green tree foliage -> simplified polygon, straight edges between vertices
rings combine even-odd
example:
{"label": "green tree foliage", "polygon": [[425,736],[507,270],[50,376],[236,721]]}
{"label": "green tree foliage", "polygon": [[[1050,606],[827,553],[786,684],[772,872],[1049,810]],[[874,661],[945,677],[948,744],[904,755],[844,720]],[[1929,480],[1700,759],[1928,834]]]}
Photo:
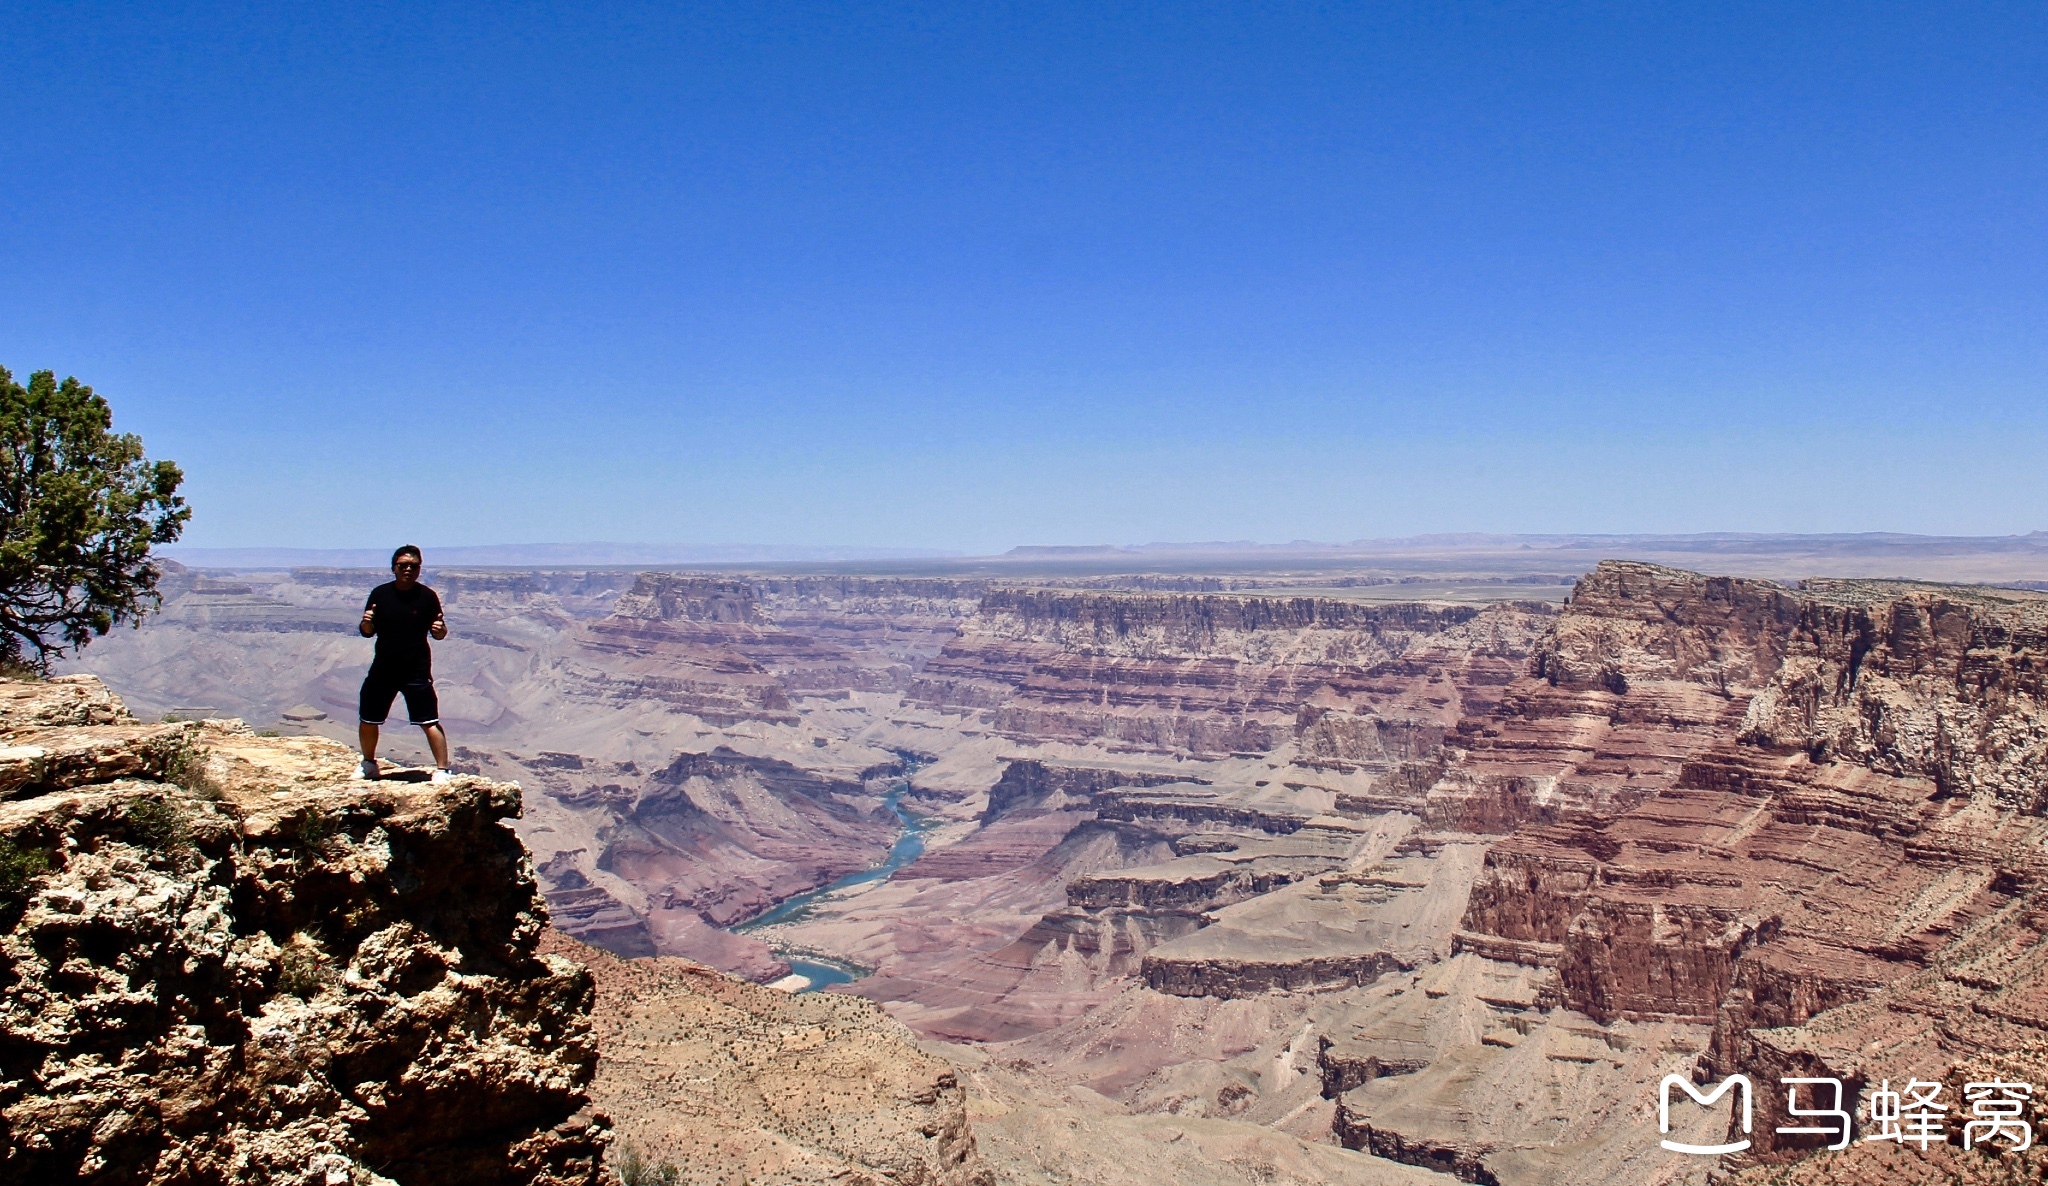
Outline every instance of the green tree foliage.
{"label": "green tree foliage", "polygon": [[112,412],[106,401],[72,377],[58,383],[50,370],[33,373],[25,387],[0,367],[0,664],[46,671],[53,660],[124,622],[135,621],[159,604],[159,567],[150,560],[151,547],[176,540],[191,513],[177,493],[184,476],[174,462],[147,460],[139,436],[111,432]]}

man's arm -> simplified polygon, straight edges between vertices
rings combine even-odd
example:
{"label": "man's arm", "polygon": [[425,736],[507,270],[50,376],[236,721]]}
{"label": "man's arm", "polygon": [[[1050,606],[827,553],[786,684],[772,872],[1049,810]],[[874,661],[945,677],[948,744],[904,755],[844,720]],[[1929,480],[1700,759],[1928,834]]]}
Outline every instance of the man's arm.
{"label": "man's arm", "polygon": [[374,617],[374,602],[366,605],[359,623],[359,633],[365,637],[371,637],[375,634]]}
{"label": "man's arm", "polygon": [[433,620],[429,627],[429,633],[435,641],[445,640],[448,634],[448,628],[446,624],[442,605],[437,593],[433,599],[435,607]]}

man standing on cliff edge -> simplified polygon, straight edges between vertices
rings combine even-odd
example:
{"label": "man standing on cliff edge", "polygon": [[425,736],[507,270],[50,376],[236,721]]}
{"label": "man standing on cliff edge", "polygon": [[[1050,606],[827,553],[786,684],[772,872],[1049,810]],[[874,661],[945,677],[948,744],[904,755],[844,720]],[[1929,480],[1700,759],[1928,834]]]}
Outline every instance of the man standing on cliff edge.
{"label": "man standing on cliff edge", "polygon": [[437,593],[417,580],[423,563],[420,548],[408,544],[394,551],[391,567],[395,580],[375,587],[369,595],[358,629],[363,636],[376,638],[374,658],[359,695],[359,738],[363,758],[357,777],[370,780],[380,777],[376,755],[380,730],[397,695],[403,693],[410,721],[424,730],[436,765],[430,781],[441,783],[450,779],[447,738],[439,723],[437,698],[432,679],[429,639],[445,640],[448,630]]}

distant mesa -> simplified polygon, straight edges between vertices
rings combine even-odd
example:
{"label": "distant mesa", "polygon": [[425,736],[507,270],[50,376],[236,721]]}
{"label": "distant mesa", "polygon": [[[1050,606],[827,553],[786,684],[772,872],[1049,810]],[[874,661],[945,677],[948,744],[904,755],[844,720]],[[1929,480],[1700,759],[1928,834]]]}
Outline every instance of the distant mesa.
{"label": "distant mesa", "polygon": [[1302,541],[1273,545],[1261,544],[1251,541],[1205,541],[1199,542],[1150,543],[1139,545],[1039,545],[1014,547],[1002,555],[1007,559],[1031,559],[1162,554],[1199,556],[1258,551],[1286,552],[1303,551],[1327,551],[1345,547],[1340,545]]}
{"label": "distant mesa", "polygon": [[319,721],[327,719],[328,715],[325,711],[310,705],[302,704],[285,710],[280,714],[283,720],[294,722],[308,722]]}

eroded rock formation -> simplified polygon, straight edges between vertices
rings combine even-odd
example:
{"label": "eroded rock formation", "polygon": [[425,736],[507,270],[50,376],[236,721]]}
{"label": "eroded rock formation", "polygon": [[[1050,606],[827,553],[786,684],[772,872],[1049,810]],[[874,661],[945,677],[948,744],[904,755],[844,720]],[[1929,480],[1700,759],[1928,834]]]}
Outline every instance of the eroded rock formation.
{"label": "eroded rock formation", "polygon": [[[1838,1075],[1853,1084],[1936,1074],[1951,1086],[1995,1074],[2046,1085],[2038,988],[2047,600],[2023,593],[1885,582],[1778,584],[1611,562],[1578,584],[1569,606],[1378,606],[1173,577],[1148,588],[989,588],[970,582],[658,578],[581,599],[554,643],[521,631],[571,592],[477,591],[525,607],[490,629],[531,652],[527,679],[491,693],[509,721],[562,715],[551,733],[477,757],[541,790],[529,829],[552,911],[575,933],[627,952],[686,950],[762,978],[780,970],[762,937],[875,969],[854,985],[925,1036],[986,1042],[983,1080],[1024,1093],[1006,1165],[1052,1165],[1064,1131],[1145,1132],[1183,1148],[1202,1123],[1331,1140],[1475,1182],[1696,1182],[1711,1162],[1664,1152],[1644,1109],[1661,1075]],[[907,752],[921,755],[905,803],[934,814],[924,858],[760,935],[735,936],[715,926],[880,858],[896,828],[864,774]],[[1809,1180],[1879,1181],[1905,1170],[1874,1147],[1812,1161],[1761,1091],[1756,1155]],[[1062,1122],[1058,1092],[1081,1083],[1101,1106],[1175,1120]],[[0,759],[24,788],[65,766],[54,734],[36,759]],[[146,777],[179,735],[130,729],[127,751]],[[223,583],[204,596],[261,616],[263,588]],[[1728,1116],[1692,1108],[1688,1137],[1712,1144]],[[1931,1154],[1925,1165],[1967,1180],[1979,1164]],[[1324,1171],[1388,1163],[1350,1154]]]}
{"label": "eroded rock formation", "polygon": [[234,721],[142,728],[90,676],[0,686],[1,754],[41,768],[0,806],[0,1177],[19,1183],[596,1183],[607,1130],[586,1106],[595,1053],[588,1030],[592,983],[583,968],[535,950],[545,919],[521,844],[500,822],[519,813],[518,788],[468,777],[449,784],[349,782],[354,755],[330,741],[257,737]]}
{"label": "eroded rock formation", "polygon": [[[925,665],[907,694],[914,703],[980,713],[1006,736],[1074,741],[1105,741],[1134,750],[1196,754],[1263,753],[1303,731],[1313,756],[1335,761],[1387,759],[1389,752],[1432,748],[1404,737],[1418,723],[1449,724],[1462,709],[1487,703],[1486,689],[1506,683],[1551,612],[1545,604],[1517,603],[1487,607],[1366,604],[1311,598],[993,589],[959,636]],[[1397,724],[1355,720],[1360,715],[1395,715]],[[1463,695],[1476,691],[1474,706],[1463,705]]]}
{"label": "eroded rock formation", "polygon": [[555,934],[542,947],[588,967],[596,981],[596,1038],[601,1054],[592,1096],[617,1125],[619,1137],[651,1166],[674,1165],[684,1183],[721,1186],[734,1181],[870,1186],[994,1186],[968,1122],[965,1093],[950,1065],[912,1046],[909,1033],[868,1002],[828,993],[797,996],[747,983],[679,959],[623,960]]}
{"label": "eroded rock formation", "polygon": [[[1611,562],[1580,583],[1566,612],[1494,712],[1458,724],[1452,761],[1421,807],[1427,824],[1506,835],[1490,846],[1454,942],[1462,960],[1500,961],[1527,969],[1516,1031],[1470,1056],[1457,1094],[1431,1097],[1445,1052],[1403,1078],[1380,1068],[1354,1086],[1334,1071],[1346,1138],[1391,1155],[1464,1158],[1446,1167],[1472,1180],[1516,1180],[1541,1142],[1511,1130],[1454,1132],[1448,1113],[1482,1106],[1486,1081],[1533,1040],[1550,1046],[1582,1016],[1603,1040],[1633,1043],[1641,1026],[1713,1027],[1694,1068],[1703,1079],[1744,1071],[1761,1084],[1753,1156],[1791,1158],[1824,1141],[1774,1132],[1787,1121],[1779,1076],[1823,1074],[1852,1084],[1960,1074],[1969,1066],[2048,1074],[2048,1040],[2025,1021],[2036,993],[2029,955],[2044,826],[2038,813],[2048,765],[2041,672],[2048,653],[2048,600],[2033,595],[1891,582],[1809,582],[1798,588]],[[1369,1050],[1382,1024],[1351,1040]]]}
{"label": "eroded rock formation", "polygon": [[570,692],[613,702],[658,701],[718,726],[750,721],[796,724],[792,695],[842,695],[853,690],[900,690],[911,678],[914,664],[935,650],[982,588],[967,582],[861,579],[754,581],[649,573],[618,598],[611,614],[579,628],[576,648],[563,658],[559,677]]}
{"label": "eroded rock formation", "polygon": [[771,982],[789,970],[764,944],[724,930],[792,896],[877,863],[887,852],[901,824],[882,804],[879,791],[900,770],[900,762],[883,763],[842,778],[718,746],[707,753],[680,753],[652,772],[631,764],[592,762],[570,754],[536,754],[521,763],[561,815],[572,812],[591,840],[575,847],[555,847],[538,869],[550,906],[565,933],[623,955],[683,955],[754,979]]}

